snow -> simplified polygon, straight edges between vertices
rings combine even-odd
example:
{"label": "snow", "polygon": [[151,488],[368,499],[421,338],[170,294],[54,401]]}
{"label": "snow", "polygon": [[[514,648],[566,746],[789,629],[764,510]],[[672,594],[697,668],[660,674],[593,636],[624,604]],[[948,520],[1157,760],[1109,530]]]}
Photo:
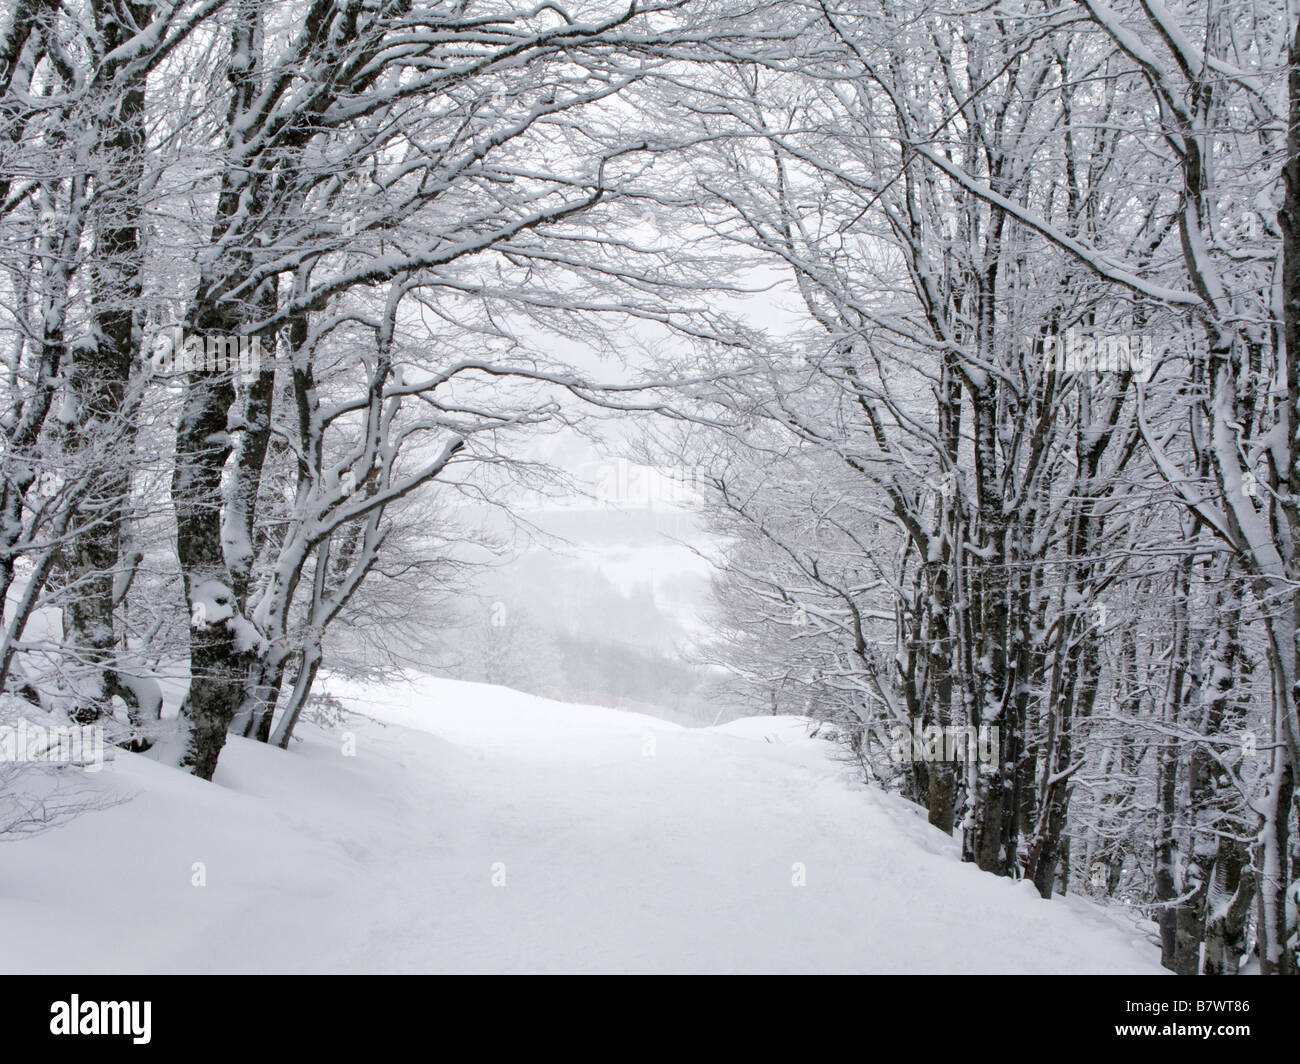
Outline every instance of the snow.
{"label": "snow", "polygon": [[860,784],[833,744],[807,735],[808,723],[790,717],[753,717],[712,728],[687,729],[643,714],[557,703],[496,687],[410,675],[407,682],[379,688],[329,679],[323,686],[357,715],[331,732],[305,723],[289,751],[230,738],[212,784],[125,751],[85,784],[131,800],[0,848],[0,970],[11,972],[847,972],[1160,973],[1157,950],[1140,933],[1080,898],[1044,902],[1030,889],[959,863],[956,842],[929,826],[920,808]]}
{"label": "snow", "polygon": [[234,595],[230,588],[220,580],[208,579],[197,583],[191,594],[191,624],[195,626],[215,625],[229,620],[234,614]]}
{"label": "snow", "polygon": [[253,651],[264,654],[269,648],[270,644],[250,621],[240,616],[232,616],[226,623],[234,635],[234,644],[237,650],[242,653]]}
{"label": "snow", "polygon": [[141,716],[145,721],[160,718],[164,702],[163,687],[157,678],[150,676],[135,676],[119,670],[118,677],[122,684],[132,692],[136,699]]}

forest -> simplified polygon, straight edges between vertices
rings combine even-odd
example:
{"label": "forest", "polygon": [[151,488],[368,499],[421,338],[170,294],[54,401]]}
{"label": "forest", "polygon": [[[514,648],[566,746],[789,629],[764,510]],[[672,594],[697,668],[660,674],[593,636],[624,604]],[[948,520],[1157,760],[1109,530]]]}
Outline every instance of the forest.
{"label": "forest", "polygon": [[[676,497],[699,518],[712,571],[709,629],[695,649],[708,700],[821,722],[866,785],[904,796],[982,872],[1141,913],[1155,923],[1162,965],[1178,974],[1300,974],[1300,14],[1281,0],[542,0],[4,0],[0,29],[0,726],[99,728],[112,746],[211,781],[231,735],[285,750],[333,672],[380,679],[445,636],[473,582],[527,525],[519,491],[566,492],[569,472],[537,450],[556,432],[574,433],[689,483]],[[636,698],[686,700],[690,681],[661,645],[619,650],[597,668],[583,638],[510,631],[545,679],[635,674]],[[9,754],[0,763],[0,838],[54,827],[96,806],[68,777]],[[477,679],[509,684],[492,628],[482,616],[462,646],[480,646]]]}

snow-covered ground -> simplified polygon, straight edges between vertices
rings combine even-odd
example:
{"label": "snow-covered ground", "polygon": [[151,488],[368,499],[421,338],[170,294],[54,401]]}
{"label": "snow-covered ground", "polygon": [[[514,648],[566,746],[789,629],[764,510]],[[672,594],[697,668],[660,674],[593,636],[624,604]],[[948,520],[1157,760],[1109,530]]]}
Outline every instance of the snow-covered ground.
{"label": "snow-covered ground", "polygon": [[641,714],[556,703],[495,687],[419,677],[399,686],[376,688],[331,681],[324,686],[360,715],[332,731],[304,725],[288,753],[235,738],[227,744],[213,785],[125,752],[86,785],[133,797],[37,837],[0,845],[0,971],[29,972],[840,972],[1159,973],[1158,951],[1122,920],[1076,898],[1043,902],[1029,886],[995,878],[958,861],[955,843],[927,825],[920,809],[858,784],[832,744],[806,736],[800,720],[754,717],[713,728],[687,729]]}

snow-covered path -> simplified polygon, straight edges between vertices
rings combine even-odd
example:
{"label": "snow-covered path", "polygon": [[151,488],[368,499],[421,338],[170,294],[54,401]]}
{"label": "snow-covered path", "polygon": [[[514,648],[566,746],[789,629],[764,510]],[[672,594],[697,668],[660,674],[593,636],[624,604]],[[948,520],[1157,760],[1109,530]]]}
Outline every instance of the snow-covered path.
{"label": "snow-covered path", "polygon": [[[345,704],[375,717],[348,725],[352,736],[309,728],[288,754],[235,739],[225,751],[215,788],[129,754],[93,779],[96,786],[137,793],[130,802],[0,849],[0,969],[21,971],[960,972],[1159,972],[1154,947],[1117,921],[1077,898],[1044,903],[1028,886],[1000,880],[957,862],[955,846],[906,803],[857,785],[830,743],[804,737],[799,722],[759,717],[714,729],[690,730],[637,714],[558,704],[497,688],[422,678],[412,687],[367,690],[331,682]],[[200,862],[206,885],[193,885]]]}

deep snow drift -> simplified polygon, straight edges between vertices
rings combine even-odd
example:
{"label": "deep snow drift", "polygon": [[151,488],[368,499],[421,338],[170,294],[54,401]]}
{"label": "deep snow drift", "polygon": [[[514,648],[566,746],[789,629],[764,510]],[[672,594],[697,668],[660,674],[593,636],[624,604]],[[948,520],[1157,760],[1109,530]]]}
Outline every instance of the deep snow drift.
{"label": "deep snow drift", "polygon": [[323,685],[358,716],[331,731],[305,724],[288,752],[232,738],[211,785],[126,752],[85,784],[132,798],[36,837],[0,845],[0,969],[9,972],[1160,972],[1157,949],[1121,919],[1074,897],[1044,903],[1029,886],[994,878],[958,861],[956,844],[926,824],[922,810],[854,782],[852,770],[793,718],[750,718],[714,728],[688,729],[635,713],[561,704],[485,685],[416,677],[406,684],[376,689],[332,681]]}

